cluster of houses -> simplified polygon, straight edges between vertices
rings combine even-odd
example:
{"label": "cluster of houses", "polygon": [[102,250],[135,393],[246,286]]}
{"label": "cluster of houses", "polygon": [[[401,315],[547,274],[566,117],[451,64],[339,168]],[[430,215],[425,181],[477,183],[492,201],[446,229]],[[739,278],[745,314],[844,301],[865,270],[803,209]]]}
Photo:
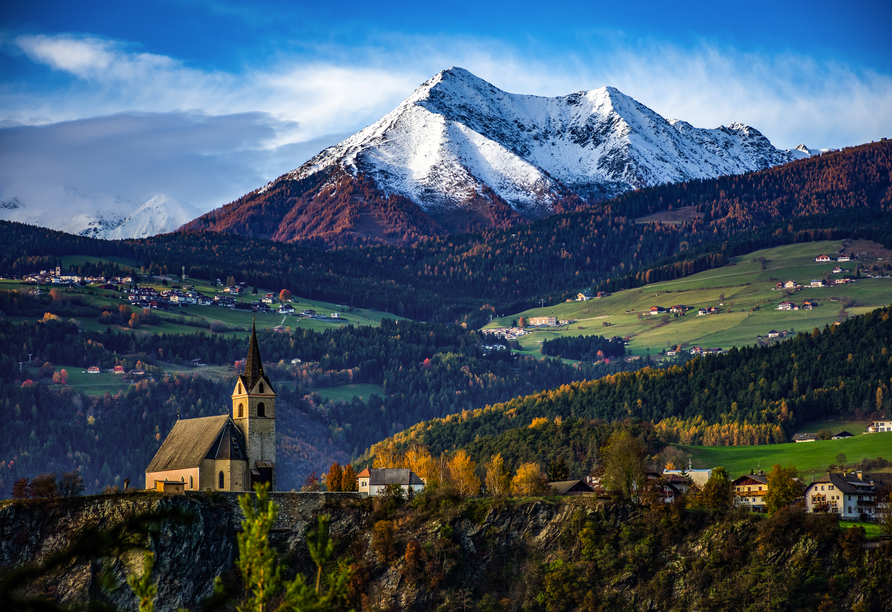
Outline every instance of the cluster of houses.
{"label": "cluster of houses", "polygon": [[[883,483],[866,476],[862,471],[830,473],[815,479],[807,486],[797,478],[792,479],[802,492],[807,513],[835,513],[843,520],[858,521],[871,521],[876,517],[877,491]],[[404,495],[409,496],[421,492],[425,485],[424,480],[409,468],[366,468],[357,475],[357,490],[368,497],[382,494],[388,486],[396,485],[400,487]],[[688,469],[684,470],[665,470],[661,473],[649,472],[645,474],[648,484],[656,488],[660,501],[671,503],[694,487],[703,488],[713,473],[711,469]],[[766,496],[769,490],[769,477],[761,470],[738,477],[732,482],[735,506],[762,513],[766,511]],[[553,495],[578,495],[598,497],[609,497],[609,491],[605,490],[598,478],[590,476],[582,479],[553,482],[548,483]]]}
{"label": "cluster of houses", "polygon": [[580,302],[586,302],[593,299],[598,299],[607,297],[611,294],[602,291],[598,291],[594,296],[586,292],[581,292],[577,294],[575,301]]}
{"label": "cluster of houses", "polygon": [[38,273],[27,274],[22,277],[22,282],[48,285],[73,286],[81,283],[105,285],[111,288],[132,283],[133,279],[129,276],[125,277],[115,277],[107,278],[100,276],[83,276],[71,274],[62,274],[61,267],[57,266],[54,270],[42,270]]}
{"label": "cluster of houses", "polygon": [[666,313],[679,314],[684,315],[684,313],[691,309],[691,307],[683,305],[678,304],[667,308],[659,306],[651,306],[649,310],[649,314],[653,315],[657,315]]}
{"label": "cluster of houses", "polygon": [[[134,369],[127,371],[122,365],[117,365],[110,369],[105,370],[106,373],[110,373],[127,377],[141,377],[146,375],[146,371],[141,369]],[[100,367],[95,365],[90,367],[86,370],[86,374],[99,374],[103,372]]]}
{"label": "cluster of houses", "polygon": [[[825,263],[834,261],[833,257],[823,254],[821,254],[813,260],[817,263]],[[841,262],[847,262],[852,260],[854,256],[842,254],[837,257],[836,261]]]}
{"label": "cluster of houses", "polygon": [[712,348],[695,346],[686,351],[683,349],[672,349],[665,352],[666,356],[673,356],[678,355],[684,352],[688,352],[692,355],[701,355],[720,354],[725,351],[721,348],[716,347]]}
{"label": "cluster of houses", "polygon": [[787,311],[796,310],[812,310],[818,307],[818,303],[810,300],[806,300],[800,305],[790,301],[783,301],[778,305],[777,310]]}

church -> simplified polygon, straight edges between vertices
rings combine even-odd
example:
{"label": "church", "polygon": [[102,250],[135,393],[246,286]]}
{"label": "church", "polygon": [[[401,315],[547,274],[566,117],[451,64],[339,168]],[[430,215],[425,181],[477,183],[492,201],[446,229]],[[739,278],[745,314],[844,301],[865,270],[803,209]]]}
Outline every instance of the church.
{"label": "church", "polygon": [[243,375],[238,376],[232,396],[232,414],[198,418],[178,420],[149,465],[146,469],[146,489],[165,489],[165,483],[182,483],[186,491],[251,491],[256,483],[269,483],[271,490],[276,490],[275,392],[264,372],[260,357],[255,328],[252,333]]}

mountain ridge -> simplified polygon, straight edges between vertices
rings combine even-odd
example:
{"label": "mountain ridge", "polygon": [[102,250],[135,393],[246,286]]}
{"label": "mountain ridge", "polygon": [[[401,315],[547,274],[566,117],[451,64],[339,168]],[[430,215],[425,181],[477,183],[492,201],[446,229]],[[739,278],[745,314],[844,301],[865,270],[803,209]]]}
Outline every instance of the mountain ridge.
{"label": "mountain ridge", "polygon": [[[551,98],[505,92],[461,68],[452,67],[427,80],[389,114],[338,144],[327,148],[296,169],[235,202],[189,223],[184,228],[249,233],[255,212],[245,205],[260,200],[285,210],[311,205],[325,189],[343,190],[349,180],[363,178],[371,182],[378,200],[407,199],[441,228],[436,232],[413,227],[407,234],[427,236],[467,230],[469,226],[504,227],[568,210],[584,208],[588,201],[596,201],[642,187],[759,170],[795,160],[794,154],[776,149],[757,129],[736,122],[710,131],[679,120],[667,120],[615,88],[608,87]],[[288,240],[317,237],[300,229],[284,231],[286,212],[273,236],[289,236]],[[381,242],[401,242],[384,232],[376,238]],[[299,185],[310,178],[317,185],[305,190]],[[354,227],[344,226],[341,231],[348,234]],[[493,206],[502,211],[493,215]]]}

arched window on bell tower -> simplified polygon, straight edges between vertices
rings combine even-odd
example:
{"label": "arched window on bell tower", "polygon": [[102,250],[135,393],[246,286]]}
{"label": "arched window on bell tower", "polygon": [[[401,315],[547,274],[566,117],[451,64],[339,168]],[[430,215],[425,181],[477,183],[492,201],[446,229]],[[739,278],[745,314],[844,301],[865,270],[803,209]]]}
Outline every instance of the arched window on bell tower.
{"label": "arched window on bell tower", "polygon": [[224,475],[224,471],[220,471],[218,477],[218,487],[219,489],[223,489],[225,485]]}
{"label": "arched window on bell tower", "polygon": [[263,394],[264,392],[265,394],[264,385],[262,381],[261,381],[259,385],[259,393]]}
{"label": "arched window on bell tower", "polygon": [[238,405],[237,414],[237,418],[243,418],[244,416],[244,407],[243,403],[239,403]]}
{"label": "arched window on bell tower", "polygon": [[257,416],[260,417],[265,417],[265,404],[262,402],[260,402],[257,407]]}

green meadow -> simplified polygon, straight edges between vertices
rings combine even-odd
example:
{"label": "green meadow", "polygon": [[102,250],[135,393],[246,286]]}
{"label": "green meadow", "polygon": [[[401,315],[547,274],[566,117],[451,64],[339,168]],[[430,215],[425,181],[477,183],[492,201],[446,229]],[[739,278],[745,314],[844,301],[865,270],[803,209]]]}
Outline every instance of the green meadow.
{"label": "green meadow", "polygon": [[[854,274],[856,262],[815,263],[814,258],[821,254],[836,256],[842,243],[834,241],[825,241],[783,246],[759,251],[735,258],[730,265],[672,281],[652,284],[584,302],[571,301],[528,310],[494,320],[484,328],[506,327],[521,317],[552,316],[570,323],[560,327],[535,329],[519,341],[523,353],[538,354],[542,341],[561,336],[594,335],[629,337],[632,355],[656,355],[675,345],[684,345],[726,349],[767,341],[767,334],[774,330],[796,333],[831,324],[846,315],[853,316],[892,303],[892,279],[858,279],[855,284],[820,288],[804,288],[793,292],[774,289],[776,283],[791,280],[807,285],[814,279],[841,277],[830,272],[837,264]],[[785,299],[800,304],[806,299],[819,304],[814,310],[778,311],[777,305]],[[651,306],[669,308],[677,303],[691,308],[684,317],[671,314],[649,315]],[[719,314],[697,316],[697,309],[717,307]]]}
{"label": "green meadow", "polygon": [[812,475],[816,477],[826,473],[829,465],[837,463],[837,455],[846,454],[846,463],[850,465],[865,459],[885,458],[892,461],[892,432],[855,435],[848,439],[752,446],[677,446],[690,456],[694,468],[710,468],[722,465],[733,478],[761,469],[767,473],[776,463],[784,466],[793,465],[799,470],[800,478],[809,483]]}

